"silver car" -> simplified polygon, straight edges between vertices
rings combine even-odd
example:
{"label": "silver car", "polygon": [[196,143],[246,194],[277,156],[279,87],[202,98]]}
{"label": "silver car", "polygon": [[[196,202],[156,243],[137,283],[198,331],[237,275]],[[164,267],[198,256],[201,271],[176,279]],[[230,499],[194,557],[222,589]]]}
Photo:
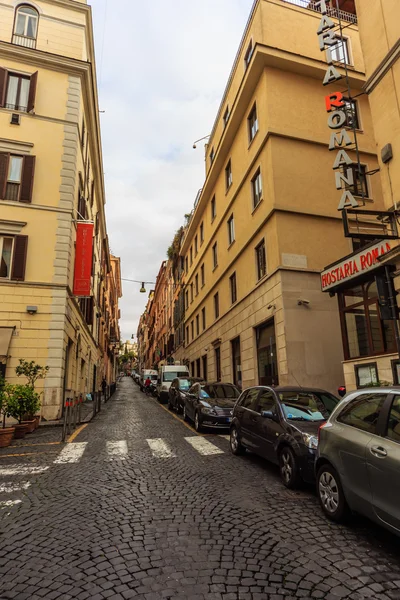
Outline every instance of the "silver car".
{"label": "silver car", "polygon": [[327,517],[335,521],[342,521],[352,511],[362,514],[382,525],[400,536],[400,387],[391,388],[369,388],[350,393],[340,402],[327,421],[319,430],[319,440],[316,467],[317,491],[321,507]]}

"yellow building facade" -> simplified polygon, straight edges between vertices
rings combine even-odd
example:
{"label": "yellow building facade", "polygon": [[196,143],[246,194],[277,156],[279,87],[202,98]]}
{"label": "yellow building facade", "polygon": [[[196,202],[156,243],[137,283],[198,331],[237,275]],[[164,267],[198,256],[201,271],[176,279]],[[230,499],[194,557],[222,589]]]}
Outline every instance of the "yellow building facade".
{"label": "yellow building facade", "polygon": [[[321,387],[335,392],[343,380],[343,353],[337,301],[321,291],[320,273],[324,266],[353,251],[352,242],[344,237],[341,216],[337,209],[340,196],[332,169],[333,155],[328,151],[329,135],[324,97],[328,92],[322,85],[327,66],[319,48],[317,32],[321,17],[308,1],[259,0],[254,4],[206,149],[206,179],[182,244],[182,252],[185,262],[185,361],[190,364],[192,375],[233,382],[243,387],[260,384],[300,385]],[[346,20],[346,49],[339,45],[335,50],[335,65],[340,73],[344,73],[344,59],[347,63],[353,96],[359,95],[365,84],[365,67],[355,15],[341,11],[341,18]],[[351,119],[356,118],[361,162],[366,172],[375,171],[378,165],[368,96],[360,95],[348,109],[346,127],[351,128]],[[378,209],[384,207],[380,178],[366,175],[367,203]],[[356,173],[353,191],[356,195],[361,182]]]}
{"label": "yellow building facade", "polygon": [[[104,352],[99,345],[102,313],[101,296],[105,294],[105,274],[111,270],[104,212],[105,203],[91,12],[85,1],[41,0],[20,4],[11,0],[6,0],[0,4],[0,247],[1,253],[0,288],[0,360],[8,382],[15,382],[15,368],[20,358],[51,366],[43,385],[42,416],[47,419],[60,418],[64,398],[97,390],[103,374]],[[77,223],[81,220],[94,221],[94,251],[90,298],[79,299],[72,295]],[[104,344],[110,341],[105,334]]]}

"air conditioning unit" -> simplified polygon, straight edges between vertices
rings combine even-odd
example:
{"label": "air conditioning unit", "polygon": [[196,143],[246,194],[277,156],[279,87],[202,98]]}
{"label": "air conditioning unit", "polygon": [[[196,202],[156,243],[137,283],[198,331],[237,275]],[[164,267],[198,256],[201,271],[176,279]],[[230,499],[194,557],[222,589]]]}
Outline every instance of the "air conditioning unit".
{"label": "air conditioning unit", "polygon": [[20,125],[20,115],[17,113],[13,113],[11,116],[11,118],[10,123],[16,125]]}

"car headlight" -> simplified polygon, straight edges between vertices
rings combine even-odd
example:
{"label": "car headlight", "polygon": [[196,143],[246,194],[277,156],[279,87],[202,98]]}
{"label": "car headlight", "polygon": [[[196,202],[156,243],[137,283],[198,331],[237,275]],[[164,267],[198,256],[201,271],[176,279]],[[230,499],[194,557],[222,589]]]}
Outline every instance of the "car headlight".
{"label": "car headlight", "polygon": [[201,412],[204,414],[212,415],[216,415],[216,413],[214,409],[205,407],[204,406],[201,408]]}
{"label": "car headlight", "polygon": [[315,451],[318,447],[318,440],[317,436],[305,433],[302,434],[304,442],[309,449],[314,449]]}

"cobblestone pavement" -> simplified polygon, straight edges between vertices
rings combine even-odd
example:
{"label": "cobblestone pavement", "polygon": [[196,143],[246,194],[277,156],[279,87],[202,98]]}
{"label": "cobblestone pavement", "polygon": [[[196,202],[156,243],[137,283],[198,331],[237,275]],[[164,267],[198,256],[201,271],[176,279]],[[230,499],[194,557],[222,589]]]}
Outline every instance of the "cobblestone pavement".
{"label": "cobblestone pavement", "polygon": [[312,488],[292,493],[282,488],[276,469],[254,456],[232,457],[226,438],[216,435],[198,436],[153,399],[145,397],[130,379],[124,379],[114,397],[95,420],[80,432],[72,443],[18,447],[19,456],[11,456],[8,449],[0,451],[0,598],[23,600],[55,599],[102,600],[151,600],[183,598],[194,600],[275,600],[300,598],[400,600],[400,540],[367,521],[356,518],[349,528],[328,523],[320,512]]}

